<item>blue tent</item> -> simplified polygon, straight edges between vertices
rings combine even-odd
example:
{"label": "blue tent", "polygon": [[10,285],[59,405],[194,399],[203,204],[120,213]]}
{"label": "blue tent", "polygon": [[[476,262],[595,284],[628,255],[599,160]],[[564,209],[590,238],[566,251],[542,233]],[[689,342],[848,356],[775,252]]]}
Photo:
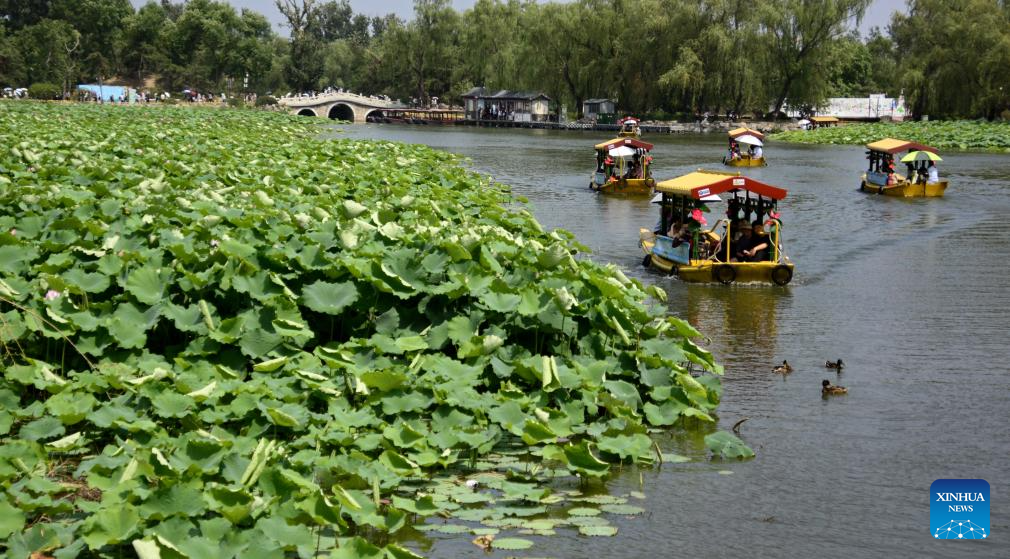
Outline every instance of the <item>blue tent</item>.
{"label": "blue tent", "polygon": [[81,84],[77,86],[77,90],[89,91],[97,98],[107,101],[117,101],[121,98],[130,100],[134,92],[129,88],[121,86],[100,85],[92,84]]}

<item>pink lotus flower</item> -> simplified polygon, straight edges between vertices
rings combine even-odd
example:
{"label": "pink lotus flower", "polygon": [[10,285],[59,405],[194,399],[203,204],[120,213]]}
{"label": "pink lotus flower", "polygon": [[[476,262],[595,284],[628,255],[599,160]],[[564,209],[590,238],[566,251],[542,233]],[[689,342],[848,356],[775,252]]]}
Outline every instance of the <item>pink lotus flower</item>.
{"label": "pink lotus flower", "polygon": [[10,230],[10,234],[13,236],[16,236],[17,232],[17,230],[13,228]]}
{"label": "pink lotus flower", "polygon": [[778,212],[773,211],[769,213],[769,216],[774,219],[779,219],[780,217],[780,213]]}
{"label": "pink lotus flower", "polygon": [[49,289],[45,295],[45,300],[54,300],[60,297],[60,292],[55,290]]}
{"label": "pink lotus flower", "polygon": [[707,225],[707,221],[704,216],[700,209],[694,209],[691,214],[691,219],[697,222],[701,225]]}

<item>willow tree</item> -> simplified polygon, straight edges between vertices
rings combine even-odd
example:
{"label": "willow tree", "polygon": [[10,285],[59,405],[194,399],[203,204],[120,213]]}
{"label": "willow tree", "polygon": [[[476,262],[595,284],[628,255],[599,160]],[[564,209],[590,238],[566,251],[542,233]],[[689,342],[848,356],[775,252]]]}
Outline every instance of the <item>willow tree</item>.
{"label": "willow tree", "polygon": [[826,96],[828,85],[827,75],[829,68],[827,61],[828,50],[832,43],[847,33],[850,24],[858,24],[871,0],[763,0],[760,4],[761,22],[765,29],[766,43],[772,64],[774,92],[774,113],[778,114],[788,98],[791,105],[810,104],[815,105]]}
{"label": "willow tree", "polygon": [[987,116],[991,118],[1007,105],[1007,96],[1010,92],[1010,16],[992,0],[967,0],[957,3],[941,0],[912,0],[907,15],[895,14],[890,30],[900,56],[900,80],[906,91],[914,116],[929,114],[948,117]]}

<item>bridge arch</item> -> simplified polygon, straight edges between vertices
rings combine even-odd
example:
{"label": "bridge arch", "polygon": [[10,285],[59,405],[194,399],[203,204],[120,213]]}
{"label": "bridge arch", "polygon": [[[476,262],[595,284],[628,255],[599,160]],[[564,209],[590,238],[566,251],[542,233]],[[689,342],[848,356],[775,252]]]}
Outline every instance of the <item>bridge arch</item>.
{"label": "bridge arch", "polygon": [[309,108],[302,108],[304,109],[300,109],[297,113],[298,116],[309,116],[313,117],[317,116],[316,112],[313,109]]}
{"label": "bridge arch", "polygon": [[328,114],[328,118],[352,122],[356,121],[354,108],[350,105],[345,103],[336,103],[330,107]]}
{"label": "bridge arch", "polygon": [[386,116],[385,109],[371,109],[366,112],[365,117],[365,122],[382,122]]}

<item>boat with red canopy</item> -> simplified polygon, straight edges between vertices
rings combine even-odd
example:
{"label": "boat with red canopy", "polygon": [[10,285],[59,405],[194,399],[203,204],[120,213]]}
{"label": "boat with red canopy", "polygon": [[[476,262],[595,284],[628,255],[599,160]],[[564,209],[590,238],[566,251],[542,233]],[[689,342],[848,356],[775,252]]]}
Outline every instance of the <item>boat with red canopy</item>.
{"label": "boat with red canopy", "polygon": [[[656,184],[656,201],[661,207],[660,220],[653,229],[640,229],[640,245],[646,256],[642,264],[692,282],[768,282],[786,286],[792,279],[794,266],[784,252],[781,220],[776,205],[788,195],[786,190],[734,173],[700,170]],[[709,211],[707,204],[723,201],[721,195],[728,195],[726,216],[708,229],[704,214]]]}
{"label": "boat with red canopy", "polygon": [[634,138],[621,137],[599,143],[594,146],[596,153],[596,170],[591,177],[590,188],[598,192],[610,194],[650,194],[655,183],[651,176],[651,168],[653,144]]}

